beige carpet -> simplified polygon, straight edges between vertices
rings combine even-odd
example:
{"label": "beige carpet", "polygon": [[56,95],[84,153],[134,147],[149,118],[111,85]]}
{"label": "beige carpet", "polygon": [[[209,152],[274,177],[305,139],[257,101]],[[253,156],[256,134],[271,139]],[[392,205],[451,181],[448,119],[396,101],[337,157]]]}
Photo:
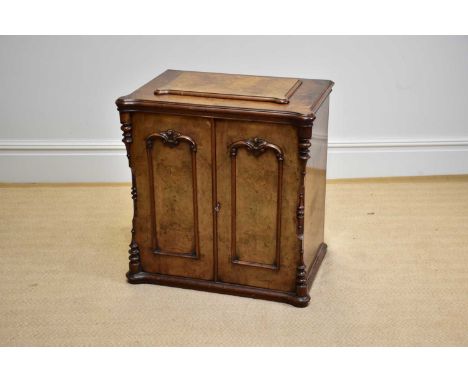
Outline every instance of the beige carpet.
{"label": "beige carpet", "polygon": [[1,187],[0,195],[0,345],[105,345],[245,345],[313,346],[370,345],[468,345],[468,177],[413,180],[350,182],[333,182],[328,185],[326,235],[330,249],[312,289],[312,301],[307,309],[299,309],[283,304],[160,286],[127,284],[125,280],[131,213],[129,186],[33,187]]}

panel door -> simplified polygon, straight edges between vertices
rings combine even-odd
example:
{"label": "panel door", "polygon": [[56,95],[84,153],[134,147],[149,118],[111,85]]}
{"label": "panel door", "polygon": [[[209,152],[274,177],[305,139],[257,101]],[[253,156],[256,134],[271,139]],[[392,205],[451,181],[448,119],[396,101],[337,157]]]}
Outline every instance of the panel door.
{"label": "panel door", "polygon": [[249,122],[216,121],[217,149],[217,198],[219,203],[218,222],[218,277],[219,281],[286,291],[294,291],[298,252],[298,241],[295,228],[296,219],[297,195],[299,180],[296,130],[292,126]]}
{"label": "panel door", "polygon": [[132,157],[135,161],[137,193],[136,237],[141,253],[142,270],[147,272],[190,277],[209,280],[213,278],[213,209],[212,186],[212,125],[210,119],[138,113],[133,116],[134,141],[132,145]]}

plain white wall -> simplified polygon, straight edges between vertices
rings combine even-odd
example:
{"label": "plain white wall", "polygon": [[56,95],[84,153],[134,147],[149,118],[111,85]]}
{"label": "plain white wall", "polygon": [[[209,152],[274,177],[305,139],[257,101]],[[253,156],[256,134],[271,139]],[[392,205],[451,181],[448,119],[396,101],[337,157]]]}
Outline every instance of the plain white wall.
{"label": "plain white wall", "polygon": [[[128,180],[128,169],[121,167],[124,153],[119,142],[121,133],[114,101],[117,97],[128,93],[168,68],[234,73],[330,79],[336,83],[331,99],[329,177],[394,176],[468,172],[468,37],[341,36],[167,36],[135,37],[105,36],[99,37],[77,36],[2,36],[0,40],[0,102],[1,118],[0,141],[0,181],[88,181]],[[66,173],[67,160],[75,167],[75,176]],[[41,166],[48,166],[47,175],[42,174]]]}

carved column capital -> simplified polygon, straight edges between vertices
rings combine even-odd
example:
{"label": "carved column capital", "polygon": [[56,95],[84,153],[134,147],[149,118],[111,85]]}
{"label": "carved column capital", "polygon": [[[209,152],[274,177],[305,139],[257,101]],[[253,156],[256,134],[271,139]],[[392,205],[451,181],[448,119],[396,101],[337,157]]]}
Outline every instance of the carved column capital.
{"label": "carved column capital", "polygon": [[132,131],[133,128],[131,118],[131,114],[129,113],[121,113],[120,116],[122,135],[123,136],[122,141],[125,144],[127,153],[127,157],[129,162],[129,166],[131,166],[130,157],[130,146],[133,142]]}
{"label": "carved column capital", "polygon": [[306,138],[300,138],[298,148],[299,146],[299,157],[301,160],[306,161],[310,158],[309,150],[311,146],[310,140]]}

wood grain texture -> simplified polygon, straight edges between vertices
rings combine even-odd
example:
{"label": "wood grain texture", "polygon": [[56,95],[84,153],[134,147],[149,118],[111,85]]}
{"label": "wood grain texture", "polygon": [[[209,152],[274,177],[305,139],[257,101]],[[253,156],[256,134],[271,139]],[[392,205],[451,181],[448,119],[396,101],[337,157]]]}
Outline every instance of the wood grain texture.
{"label": "wood grain texture", "polygon": [[312,129],[311,146],[309,150],[310,156],[307,162],[305,181],[304,242],[304,261],[307,269],[311,268],[315,255],[324,241],[325,204],[326,184],[327,147],[328,137],[328,124],[329,100],[327,99],[322,106],[318,113]]}
{"label": "wood grain texture", "polygon": [[[168,130],[150,134],[146,139],[150,201],[151,219],[152,250],[154,254],[199,258],[200,251],[198,202],[197,181],[197,165],[196,161],[197,145],[193,139],[174,130]],[[183,187],[186,191],[190,190],[192,198],[188,192],[180,193],[181,199],[174,201],[172,193],[179,187]],[[154,148],[155,140],[160,140],[164,145],[159,147],[159,151]],[[189,154],[189,159],[185,161],[181,159],[187,155],[180,151],[183,150]],[[192,236],[187,226],[192,220]],[[181,142],[185,144],[186,148],[178,147]],[[156,160],[152,154],[157,151]],[[169,147],[169,151],[164,150],[164,147]]]}
{"label": "wood grain texture", "polygon": [[[212,161],[211,128],[210,121],[206,119],[181,117],[164,115],[136,113],[133,118],[134,130],[134,143],[132,155],[135,164],[136,180],[139,192],[138,203],[139,216],[136,222],[137,240],[140,247],[143,271],[207,279],[213,278],[213,223],[211,171]],[[146,141],[148,137],[156,133],[162,133],[172,129],[192,139],[197,145],[196,155],[187,142],[182,142],[170,148],[162,139],[154,139],[151,150],[152,156],[148,156]],[[158,247],[162,252],[182,255],[182,257],[160,255],[154,246],[155,233],[157,237]],[[150,180],[151,165],[153,174],[152,185]],[[156,216],[155,223],[151,224],[153,217],[153,211]],[[198,243],[196,232],[198,228]],[[194,193],[194,181],[196,188]]]}
{"label": "wood grain texture", "polygon": [[167,71],[129,96],[117,100],[122,122],[123,140],[127,148],[132,175],[132,197],[135,202],[128,279],[132,283],[154,283],[280,301],[303,307],[310,301],[309,290],[327,250],[323,235],[326,158],[326,135],[328,115],[328,95],[333,84],[329,81],[247,76],[192,72]]}
{"label": "wood grain texture", "polygon": [[157,96],[163,95],[182,96],[190,96],[225,99],[264,102],[270,102],[282,104],[289,104],[289,99],[302,83],[297,79],[285,78],[257,77],[242,75],[233,75],[218,73],[186,72],[182,72],[163,86],[157,88],[153,93]]}
{"label": "wood grain texture", "polygon": [[[328,80],[294,79],[277,77],[243,76],[243,85],[237,85],[238,75],[222,75],[223,82],[219,84],[214,84],[208,79],[217,73],[188,72],[173,70],[167,70],[162,74],[127,96],[121,97],[116,101],[118,107],[121,112],[147,111],[202,116],[217,118],[229,118],[249,120],[269,121],[285,124],[310,124],[321,104],[332,90],[333,82]],[[205,97],[197,95],[165,94],[154,94],[157,89],[168,89],[171,83],[177,83],[179,76],[188,76],[197,76],[199,90],[201,81],[205,81],[207,90],[215,90],[225,95],[242,92],[264,96],[273,94],[273,98],[287,89],[292,90],[287,94],[288,104],[248,99]],[[287,88],[292,84],[292,80],[300,81],[301,85],[295,88]],[[184,87],[188,87],[189,82],[183,80]]]}
{"label": "wood grain texture", "polygon": [[[233,142],[229,147],[231,161],[231,262],[236,264],[277,270],[280,266],[281,239],[282,193],[284,152],[279,146],[258,137]],[[276,175],[268,173],[267,184],[258,182],[258,165],[263,169],[275,168],[258,159],[259,155],[265,158],[274,154],[277,171]],[[274,199],[276,207],[276,215],[273,221],[270,210],[261,207],[266,205],[266,200],[272,201]],[[245,218],[252,222],[247,226],[237,227],[237,218],[245,214]],[[242,162],[244,166],[238,171],[237,157],[246,157]],[[270,247],[271,256],[265,256],[265,251]],[[244,149],[247,155],[238,153],[239,149]],[[242,239],[238,245],[238,232]],[[249,159],[253,159],[252,163]]]}
{"label": "wood grain texture", "polygon": [[[285,291],[294,291],[298,249],[294,222],[299,179],[296,130],[292,125],[288,128],[272,124],[249,122],[220,121],[216,121],[217,147],[218,196],[222,206],[218,219],[218,227],[219,279],[226,282]],[[277,155],[270,149],[258,157],[246,150],[238,150],[236,162],[237,175],[232,178],[232,161],[229,150],[232,143],[249,139],[253,137],[259,137],[280,147],[284,153],[282,168],[283,189],[289,191],[283,193],[281,211],[280,263],[278,269],[265,269],[246,265],[234,264],[230,261],[235,233],[236,253],[239,259],[264,264],[271,264],[275,262],[276,254],[276,246],[278,179]],[[234,178],[237,182],[236,190],[237,204],[235,214],[236,229],[233,233],[232,183]]]}

